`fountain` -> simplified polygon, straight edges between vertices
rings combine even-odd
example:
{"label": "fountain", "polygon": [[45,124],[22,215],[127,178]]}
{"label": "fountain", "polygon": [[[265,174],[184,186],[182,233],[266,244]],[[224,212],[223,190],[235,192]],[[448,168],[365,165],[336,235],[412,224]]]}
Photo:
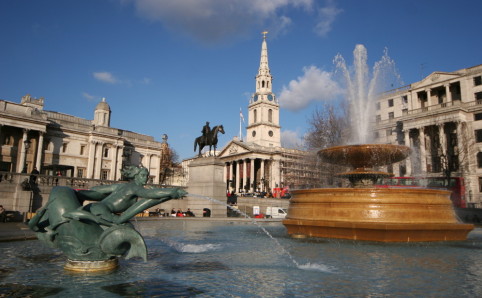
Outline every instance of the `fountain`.
{"label": "fountain", "polygon": [[387,177],[392,174],[373,170],[372,166],[382,166],[403,160],[410,152],[408,147],[398,145],[378,144],[354,145],[341,146],[320,150],[319,155],[323,161],[343,165],[350,164],[354,170],[338,175],[350,179],[353,188],[334,188],[301,190],[291,191],[295,197],[291,199],[287,217],[283,222],[290,235],[301,236],[337,238],[389,242],[436,241],[465,240],[469,232],[473,229],[473,225],[458,223],[450,199],[450,191],[416,188],[377,188],[372,185],[380,177]]}
{"label": "fountain", "polygon": [[369,144],[340,146],[319,150],[318,155],[325,162],[345,166],[351,166],[352,170],[336,176],[349,179],[352,188],[333,188],[300,190],[292,191],[293,197],[290,202],[287,218],[283,222],[292,237],[321,237],[390,242],[434,241],[465,240],[473,225],[458,223],[449,197],[450,191],[415,188],[377,188],[373,185],[378,178],[389,177],[394,174],[374,170],[378,167],[385,166],[404,160],[410,153],[410,148],[401,145],[379,144],[370,144],[370,126],[372,122],[375,95],[386,70],[394,70],[394,63],[386,53],[380,61],[375,64],[372,78],[368,78],[367,53],[364,45],[357,45],[354,51],[354,77],[350,74],[343,58],[338,55],[335,59],[338,68],[342,73],[346,81],[353,140],[357,144]]}

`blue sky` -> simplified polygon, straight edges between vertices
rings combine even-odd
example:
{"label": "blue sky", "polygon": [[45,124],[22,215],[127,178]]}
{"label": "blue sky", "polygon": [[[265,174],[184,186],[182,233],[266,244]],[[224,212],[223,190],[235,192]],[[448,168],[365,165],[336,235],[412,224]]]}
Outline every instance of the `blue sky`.
{"label": "blue sky", "polygon": [[32,0],[1,0],[0,8],[0,99],[16,102],[25,94],[45,98],[45,109],[90,119],[98,102],[105,96],[112,109],[111,126],[153,136],[159,141],[164,133],[169,136],[169,143],[183,159],[194,156],[193,143],[205,122],[224,125],[226,133],[220,137],[220,148],[239,133],[239,109],[246,117],[248,101],[255,88],[255,76],[258,71],[263,30],[268,30],[269,65],[274,78],[273,89],[281,103],[282,143],[288,146],[298,143],[308,127],[307,120],[314,109],[334,96],[338,87],[332,75],[334,68],[333,59],[339,53],[351,64],[356,43],[367,47],[369,67],[381,58],[386,47],[405,85],[413,83],[435,71],[453,71],[482,64],[482,40],[480,18],[482,0],[451,1],[443,0],[366,1],[266,0]]}

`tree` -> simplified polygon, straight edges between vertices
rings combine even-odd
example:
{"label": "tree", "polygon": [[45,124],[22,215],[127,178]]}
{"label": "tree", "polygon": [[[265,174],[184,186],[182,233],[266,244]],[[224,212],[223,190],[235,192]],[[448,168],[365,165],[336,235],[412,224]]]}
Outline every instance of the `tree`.
{"label": "tree", "polygon": [[322,149],[345,144],[349,138],[349,120],[347,116],[347,109],[345,104],[341,104],[338,108],[331,104],[326,103],[320,108],[315,109],[308,122],[310,127],[305,137],[305,142],[307,149],[312,153],[305,158],[310,159],[311,164],[315,164],[318,169],[320,185],[333,185],[338,181],[334,179],[334,174],[339,173],[344,171],[342,167],[332,164],[322,163],[317,157],[317,152]]}

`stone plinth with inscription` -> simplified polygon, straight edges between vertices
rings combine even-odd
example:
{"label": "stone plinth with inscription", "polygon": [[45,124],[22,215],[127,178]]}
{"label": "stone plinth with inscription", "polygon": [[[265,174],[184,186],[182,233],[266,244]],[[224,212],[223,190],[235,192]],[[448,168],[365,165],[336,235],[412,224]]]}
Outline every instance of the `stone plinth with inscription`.
{"label": "stone plinth with inscription", "polygon": [[226,202],[225,184],[223,181],[223,174],[224,164],[218,157],[206,157],[204,158],[198,158],[190,163],[189,168],[190,177],[187,186],[190,209],[196,212],[196,216],[202,216],[203,209],[208,208],[211,212],[211,217],[226,217],[226,206],[209,200],[204,198],[200,198],[195,196],[190,196],[191,194],[204,196],[215,199],[224,203]]}

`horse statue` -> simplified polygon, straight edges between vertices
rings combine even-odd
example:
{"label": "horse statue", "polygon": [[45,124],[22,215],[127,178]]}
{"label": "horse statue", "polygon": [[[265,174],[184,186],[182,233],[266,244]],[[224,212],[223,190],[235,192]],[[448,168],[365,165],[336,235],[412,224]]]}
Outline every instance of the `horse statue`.
{"label": "horse statue", "polygon": [[218,141],[218,137],[217,136],[218,132],[225,133],[223,126],[224,125],[216,125],[218,126],[214,126],[212,130],[205,136],[207,137],[201,136],[196,138],[194,144],[194,150],[195,152],[198,146],[199,148],[198,158],[199,156],[200,158],[202,149],[206,146],[209,145],[209,155],[211,155],[211,148],[214,147],[214,157]]}

